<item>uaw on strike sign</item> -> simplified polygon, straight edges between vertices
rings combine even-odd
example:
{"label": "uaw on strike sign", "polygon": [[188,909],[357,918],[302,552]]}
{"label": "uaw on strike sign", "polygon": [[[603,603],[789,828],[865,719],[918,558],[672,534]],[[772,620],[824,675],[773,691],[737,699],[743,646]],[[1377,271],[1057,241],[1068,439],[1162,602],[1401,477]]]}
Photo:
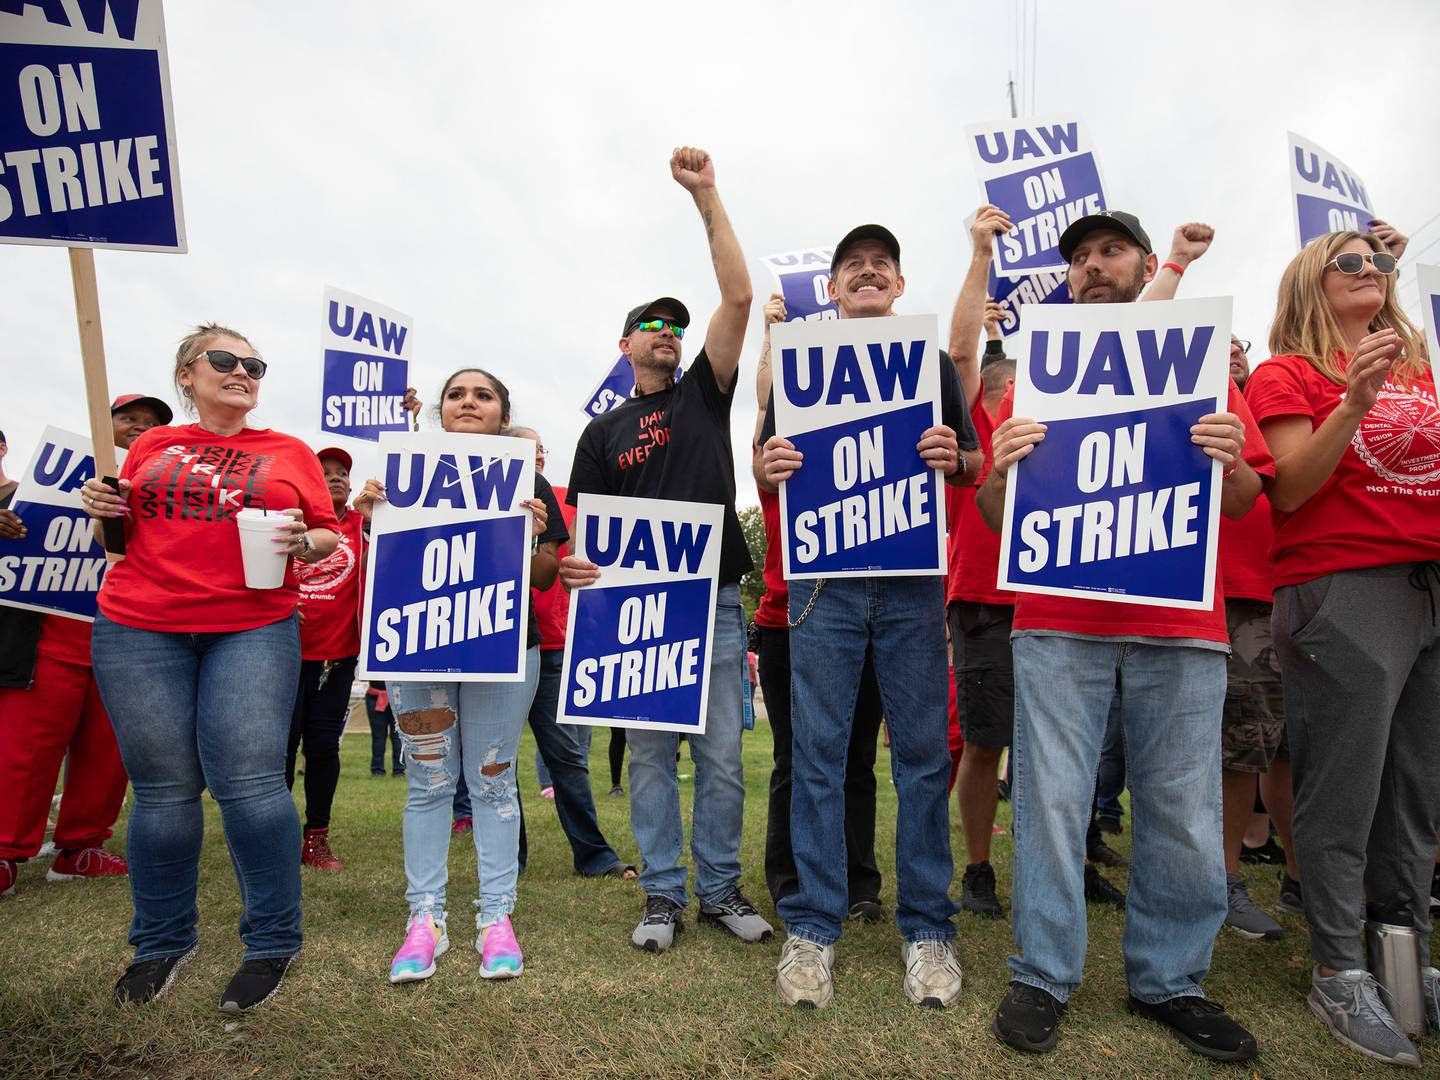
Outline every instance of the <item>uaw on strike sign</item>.
{"label": "uaw on strike sign", "polygon": [[161,0],[0,0],[0,242],[180,252],[186,251]]}
{"label": "uaw on strike sign", "polygon": [[775,324],[771,329],[775,432],[791,441],[804,457],[803,464],[780,487],[784,575],[786,579],[943,573],[945,566],[945,528],[939,471],[928,468],[916,449],[924,431],[940,422],[940,359],[935,316],[904,316]]}
{"label": "uaw on strike sign", "polygon": [[532,515],[521,503],[535,496],[534,445],[530,440],[497,436],[442,433],[386,433],[379,441],[385,501],[376,505],[372,519],[359,678],[401,681],[524,681],[527,644]]}
{"label": "uaw on strike sign", "polygon": [[1011,470],[1007,486],[999,587],[1017,591],[1193,609],[1212,609],[1222,466],[1191,442],[1190,428],[1204,415],[1222,411],[1227,398],[1231,300],[1223,298],[1123,304],[1036,306],[1026,313],[1029,349],[1017,364],[1013,414],[1047,424],[1045,438]]}

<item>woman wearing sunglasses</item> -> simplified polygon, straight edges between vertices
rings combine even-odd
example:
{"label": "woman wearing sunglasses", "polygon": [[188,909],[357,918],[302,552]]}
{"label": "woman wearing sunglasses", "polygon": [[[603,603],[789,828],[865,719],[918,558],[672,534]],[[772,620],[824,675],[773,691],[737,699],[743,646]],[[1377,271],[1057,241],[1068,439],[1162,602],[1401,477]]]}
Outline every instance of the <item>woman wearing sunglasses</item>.
{"label": "woman wearing sunglasses", "polygon": [[[436,972],[435,958],[447,950],[446,895],[452,802],[458,778],[464,774],[471,794],[479,886],[476,950],[481,954],[480,976],[491,980],[519,976],[524,962],[510,919],[516,898],[520,817],[515,764],[520,739],[539,681],[541,636],[531,604],[523,682],[388,682],[389,698],[405,750],[408,795],[402,823],[409,912],[405,940],[391,962],[391,983],[423,980]],[[446,432],[498,435],[510,424],[510,392],[498,378],[481,369],[461,369],[444,383],[438,415]],[[535,473],[535,498],[525,501],[533,516],[530,582],[535,589],[549,589],[558,573],[558,545],[569,539],[560,506],[544,476]],[[382,485],[375,479],[367,481],[354,506],[368,520],[375,501],[385,499]]]}
{"label": "woman wearing sunglasses", "polygon": [[114,988],[117,1003],[146,1002],[164,993],[197,947],[196,895],[203,826],[201,794],[207,787],[218,804],[244,907],[239,927],[245,959],[219,999],[223,1012],[242,1012],[272,997],[301,944],[299,820],[285,781],[286,746],[301,662],[295,610],[300,589],[289,565],[280,588],[247,589],[235,514],[247,506],[288,513],[273,540],[287,556],[311,563],[333,551],[339,529],[318,459],[301,441],[272,430],[245,427],[267,368],[243,335],[214,324],[199,327],[181,341],[173,370],[176,387],[196,423],[152,428],[132,444],[115,488],[94,477],[84,484],[81,497],[92,518],[123,521],[127,556],[110,567],[100,591],[92,644],[95,675],[135,791],[127,836],[134,914],[129,938],[136,955]]}
{"label": "woman wearing sunglasses", "polygon": [[[1393,1064],[1419,1065],[1416,1049],[1400,1031],[1365,966],[1361,906],[1368,901],[1370,917],[1415,926],[1429,957],[1429,890],[1440,805],[1440,502],[1440,411],[1420,332],[1400,310],[1394,293],[1396,259],[1374,235],[1340,231],[1315,239],[1290,263],[1283,276],[1269,342],[1273,357],[1256,367],[1245,393],[1276,460],[1277,477],[1268,494],[1275,512],[1273,634],[1283,676],[1295,796],[1293,825],[1314,962],[1309,1007],[1344,1043]],[[1425,968],[1431,1025],[1440,1028],[1436,1010],[1440,972]]]}

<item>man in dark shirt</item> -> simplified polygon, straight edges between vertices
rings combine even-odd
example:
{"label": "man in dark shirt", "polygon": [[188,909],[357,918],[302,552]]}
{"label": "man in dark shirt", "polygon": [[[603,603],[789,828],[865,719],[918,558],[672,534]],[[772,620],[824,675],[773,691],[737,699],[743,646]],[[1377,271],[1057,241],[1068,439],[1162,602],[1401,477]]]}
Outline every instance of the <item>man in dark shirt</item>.
{"label": "man in dark shirt", "polygon": [[[845,761],[860,675],[868,655],[873,665],[891,735],[892,768],[898,797],[896,921],[903,936],[904,994],[916,1004],[951,1006],[960,992],[961,971],[950,944],[955,932],[948,890],[953,874],[948,821],[948,698],[942,577],[934,575],[837,578],[791,582],[789,599],[791,667],[792,779],[791,834],[800,888],[777,905],[788,934],[778,966],[777,990],[786,1004],[822,1007],[831,1001],[833,953],[846,911],[846,864],[842,814]],[[904,290],[898,242],[887,228],[869,224],[850,231],[835,248],[828,291],[843,319],[888,316]],[[940,422],[924,432],[915,452],[953,484],[972,484],[982,458],[953,363],[941,353]],[[773,385],[765,423],[759,482],[775,488],[801,467],[801,455],[789,440],[774,434]]]}
{"label": "man in dark shirt", "polygon": [[[743,255],[716,190],[713,163],[704,151],[682,146],[671,155],[671,174],[692,196],[704,222],[722,301],[708,324],[705,343],[681,381],[674,381],[690,313],[680,301],[666,296],[637,306],[627,314],[619,346],[634,368],[636,397],[590,422],[577,445],[567,497],[573,504],[581,493],[715,503],[725,507],[705,732],[688,736],[696,773],[692,838],[701,921],[716,924],[748,942],[768,941],[773,931],[739,890],[739,851],[745,795],[741,761],[742,683],[745,673],[744,615],[737,582],[753,566],[736,513],[730,414],[752,293]],[[683,835],[677,768],[677,733],[633,729],[629,732],[632,828],[645,866],[639,881],[647,894],[644,916],[630,938],[635,947],[659,953],[672,945],[687,901],[685,868],[680,863]],[[601,574],[594,564],[571,554],[562,561],[561,576],[570,590],[594,583]]]}

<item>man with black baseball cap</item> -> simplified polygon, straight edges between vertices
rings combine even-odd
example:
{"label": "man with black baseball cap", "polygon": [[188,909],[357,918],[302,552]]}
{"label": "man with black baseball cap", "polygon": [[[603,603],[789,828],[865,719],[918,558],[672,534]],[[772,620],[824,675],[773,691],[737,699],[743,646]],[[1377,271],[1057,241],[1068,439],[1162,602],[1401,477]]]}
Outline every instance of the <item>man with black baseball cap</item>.
{"label": "man with black baseball cap", "polygon": [[[1247,1061],[1259,1053],[1254,1037],[1204,996],[1200,986],[1227,909],[1220,831],[1220,729],[1229,645],[1221,586],[1216,580],[1212,609],[1205,611],[1018,592],[1012,638],[1015,697],[1013,930],[1019,953],[1008,960],[1013,981],[992,1022],[995,1035],[1016,1049],[1040,1053],[1054,1048],[1069,998],[1081,983],[1086,947],[1084,888],[1080,853],[1106,721],[1116,707],[1124,730],[1134,827],[1123,951],[1131,1012],[1167,1026],[1188,1049],[1214,1060]],[[1112,210],[1075,221],[1058,245],[1069,261],[1068,286],[1076,303],[1134,302],[1158,270],[1149,238],[1134,215]],[[1225,467],[1220,509],[1230,518],[1247,513],[1275,464],[1243,399],[1231,384],[1225,411],[1205,415],[1190,429],[1191,442]],[[1013,414],[1013,392],[999,402],[991,471],[977,494],[976,505],[989,527],[1001,531],[1009,470],[1045,439],[1045,425]],[[1214,235],[1207,225],[1181,225],[1165,269],[1174,282]],[[1174,292],[1152,287],[1146,300]]]}
{"label": "man with black baseball cap", "polygon": [[[713,163],[706,151],[682,146],[669,159],[672,177],[691,194],[705,226],[721,299],[708,324],[705,341],[683,379],[675,381],[690,313],[678,299],[663,296],[636,306],[625,317],[619,346],[634,368],[636,396],[589,423],[577,444],[566,501],[574,504],[581,492],[713,503],[724,506],[719,582],[705,732],[688,736],[695,772],[692,848],[701,921],[713,923],[747,942],[765,941],[774,932],[741,892],[739,852],[745,795],[741,759],[742,704],[740,679],[746,646],[739,580],[753,566],[737,515],[729,414],[753,294],[744,257],[718,194]],[[680,863],[683,828],[676,763],[679,738],[675,733],[632,729],[627,738],[631,748],[630,785],[632,828],[645,866],[639,882],[646,892],[645,915],[630,937],[634,947],[657,953],[672,946],[687,902],[686,869]],[[581,588],[600,579],[597,566],[572,554],[562,560],[560,574],[567,588]]]}

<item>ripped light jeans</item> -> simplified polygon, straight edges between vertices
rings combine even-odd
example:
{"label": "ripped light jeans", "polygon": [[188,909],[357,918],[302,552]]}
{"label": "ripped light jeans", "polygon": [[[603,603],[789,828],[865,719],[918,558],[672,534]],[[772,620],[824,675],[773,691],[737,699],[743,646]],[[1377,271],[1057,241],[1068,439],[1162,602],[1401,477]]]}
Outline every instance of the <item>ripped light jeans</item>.
{"label": "ripped light jeans", "polygon": [[[520,820],[515,764],[520,738],[538,682],[539,650],[535,646],[527,651],[524,681],[511,683],[447,682],[388,682],[387,688],[404,748],[408,792],[403,821],[404,861],[410,912],[431,911],[438,922],[444,920],[453,798],[462,767],[471,796],[479,882],[476,927],[485,927],[513,911],[519,870],[518,855]],[[411,714],[443,711],[459,721],[432,733],[418,735],[405,732]],[[483,768],[501,763],[506,768],[489,776]]]}

